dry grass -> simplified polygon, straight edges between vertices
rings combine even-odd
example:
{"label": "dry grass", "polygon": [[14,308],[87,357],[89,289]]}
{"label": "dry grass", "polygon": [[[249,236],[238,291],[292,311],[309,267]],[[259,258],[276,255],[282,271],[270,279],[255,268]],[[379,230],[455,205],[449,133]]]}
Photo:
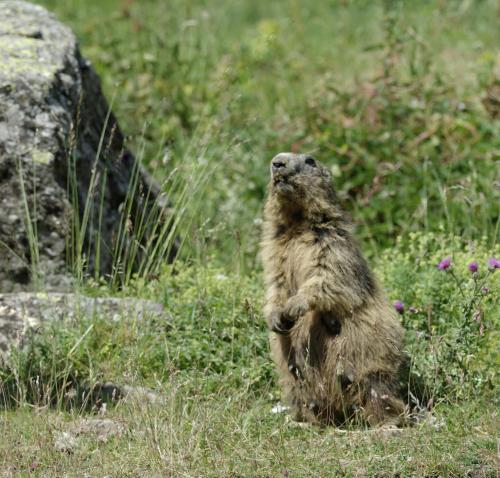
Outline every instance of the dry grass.
{"label": "dry grass", "polygon": [[123,403],[109,409],[103,416],[124,426],[123,432],[103,439],[88,431],[79,434],[70,451],[59,451],[54,444],[62,432],[72,432],[81,419],[79,412],[25,407],[0,415],[0,476],[65,476],[70,477],[95,476],[256,477],[280,477],[335,476],[358,477],[370,476],[495,477],[498,470],[498,413],[492,409],[485,411],[486,402],[474,403],[452,408],[438,407],[432,416],[412,428],[395,431],[321,429],[309,426],[298,426],[283,415],[271,415],[269,401],[263,398],[249,397],[240,391],[230,395],[190,398],[178,393],[179,389],[174,386],[167,391],[165,404]]}

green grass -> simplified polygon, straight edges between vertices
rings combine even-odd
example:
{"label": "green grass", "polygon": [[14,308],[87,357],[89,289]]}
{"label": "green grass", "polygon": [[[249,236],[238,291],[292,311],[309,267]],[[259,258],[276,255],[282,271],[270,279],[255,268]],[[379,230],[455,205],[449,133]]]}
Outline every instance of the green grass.
{"label": "green grass", "polygon": [[[144,267],[134,276],[125,256],[118,254],[124,277],[81,281],[77,292],[95,295],[125,295],[162,302],[170,319],[139,322],[130,317],[112,323],[101,317],[82,317],[77,321],[51,324],[0,369],[1,398],[11,397],[0,414],[0,476],[274,476],[498,477],[498,378],[499,272],[487,273],[486,259],[500,255],[497,243],[500,212],[498,191],[499,123],[482,104],[487,89],[498,82],[498,8],[493,0],[436,2],[384,1],[189,1],[40,0],[76,31],[83,50],[101,76],[108,99],[114,97],[113,108],[138,155],[165,187],[175,205],[184,249],[175,266]],[[362,247],[372,260],[390,299],[405,302],[406,347],[412,360],[412,375],[425,384],[426,397],[435,403],[432,417],[391,437],[355,429],[340,430],[293,426],[283,415],[270,413],[280,396],[268,352],[267,333],[261,311],[263,288],[257,254],[261,213],[271,156],[282,150],[312,151],[331,168],[340,199],[356,220]],[[54,433],[67,430],[75,420],[103,412],[66,404],[76,384],[107,380],[151,387],[166,397],[162,406],[139,403],[108,404],[106,416],[125,425],[125,433],[102,444],[90,435],[82,435],[71,455],[54,449]],[[453,256],[452,272],[437,271],[436,264],[446,256]],[[481,269],[472,277],[466,264],[477,259]]]}
{"label": "green grass", "polygon": [[[341,430],[301,427],[290,422],[285,415],[270,413],[280,398],[274,369],[268,356],[267,332],[261,312],[262,288],[256,275],[231,274],[213,265],[177,262],[174,275],[168,266],[157,280],[137,279],[119,293],[162,302],[169,318],[137,320],[132,316],[113,321],[101,316],[79,318],[47,325],[42,333],[35,333],[0,372],[0,397],[12,397],[1,417],[6,433],[19,437],[0,445],[0,457],[8,471],[25,471],[34,462],[38,473],[73,476],[105,470],[112,475],[119,470],[126,476],[138,476],[155,472],[175,476],[375,476],[467,476],[494,476],[498,443],[498,345],[498,294],[500,274],[487,271],[486,260],[490,252],[482,242],[465,249],[458,238],[417,234],[408,242],[401,242],[378,262],[377,273],[384,279],[390,299],[401,299],[406,306],[402,319],[407,331],[406,348],[411,358],[412,382],[424,383],[425,404],[431,400],[436,405],[426,420],[390,436],[349,426]],[[152,388],[164,397],[165,403],[152,405],[143,400],[130,403],[108,403],[105,416],[125,425],[126,433],[103,444],[90,434],[82,434],[70,457],[53,447],[56,433],[69,430],[83,417],[103,414],[92,402],[78,400],[85,385],[108,381]],[[436,270],[437,260],[451,253],[453,273]],[[471,260],[479,261],[479,274],[473,277],[466,267]],[[100,295],[110,294],[107,284],[85,292]],[[477,291],[478,285],[490,289],[486,295]],[[480,321],[473,314],[480,309],[482,313]]]}
{"label": "green grass", "polygon": [[498,414],[484,401],[453,407],[437,407],[435,422],[424,422],[393,436],[372,432],[299,427],[285,421],[283,415],[272,415],[267,401],[240,391],[229,395],[225,393],[202,397],[187,397],[179,390],[168,388],[168,402],[160,407],[136,403],[121,405],[107,413],[107,417],[124,425],[125,431],[120,437],[112,437],[105,443],[100,443],[90,434],[80,436],[72,454],[53,451],[54,436],[59,432],[71,429],[72,422],[78,420],[77,414],[43,409],[23,408],[0,416],[0,472],[5,476],[29,476],[28,469],[36,476],[138,476],[207,477],[333,477],[395,476],[496,477],[498,444],[495,438],[499,424]]}
{"label": "green grass", "polygon": [[393,243],[396,236],[411,231],[444,229],[472,240],[485,233],[493,245],[498,235],[498,190],[491,186],[498,180],[499,129],[480,102],[498,74],[496,1],[334,1],[302,2],[295,0],[236,2],[225,0],[214,2],[175,0],[167,4],[156,1],[47,1],[39,2],[51,8],[76,31],[85,54],[101,75],[108,97],[115,96],[114,107],[121,124],[142,157],[158,178],[167,177],[176,165],[186,172],[198,164],[211,164],[209,184],[197,195],[200,202],[191,226],[182,232],[189,239],[189,253],[203,256],[207,251],[225,266],[232,267],[236,257],[248,269],[255,268],[258,237],[254,226],[260,218],[270,159],[280,150],[312,151],[332,168],[340,197],[359,223],[359,235],[370,256]]}

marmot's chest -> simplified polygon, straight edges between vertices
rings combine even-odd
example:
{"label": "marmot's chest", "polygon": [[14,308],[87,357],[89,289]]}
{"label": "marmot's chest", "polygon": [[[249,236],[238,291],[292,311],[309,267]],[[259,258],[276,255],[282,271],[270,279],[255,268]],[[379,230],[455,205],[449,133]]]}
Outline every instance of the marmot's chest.
{"label": "marmot's chest", "polygon": [[304,282],[314,274],[315,257],[316,255],[312,234],[305,234],[300,236],[289,239],[283,245],[281,257],[281,262],[286,283],[287,288],[290,292],[293,296]]}

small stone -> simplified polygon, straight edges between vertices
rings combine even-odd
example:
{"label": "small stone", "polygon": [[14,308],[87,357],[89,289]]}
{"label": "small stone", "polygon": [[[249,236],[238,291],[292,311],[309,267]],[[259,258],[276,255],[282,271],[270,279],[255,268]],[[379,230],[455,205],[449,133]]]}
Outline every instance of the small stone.
{"label": "small stone", "polygon": [[273,407],[272,406],[271,413],[274,414],[279,414],[287,412],[290,410],[290,407],[282,405],[283,404],[279,403],[278,404]]}
{"label": "small stone", "polygon": [[54,436],[54,448],[58,451],[70,454],[72,454],[77,444],[77,440],[71,433],[67,432],[56,432]]}
{"label": "small stone", "polygon": [[92,435],[100,442],[107,442],[110,438],[121,435],[125,430],[124,425],[114,420],[103,418],[86,418],[74,424],[71,433],[77,436],[84,435]]}

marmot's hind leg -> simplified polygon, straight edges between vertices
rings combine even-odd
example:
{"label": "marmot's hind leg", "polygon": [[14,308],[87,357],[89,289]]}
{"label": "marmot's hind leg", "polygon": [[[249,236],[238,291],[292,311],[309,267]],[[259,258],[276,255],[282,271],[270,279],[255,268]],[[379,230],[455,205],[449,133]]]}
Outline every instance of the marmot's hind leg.
{"label": "marmot's hind leg", "polygon": [[297,365],[295,353],[289,336],[285,336],[272,334],[270,338],[270,343],[272,355],[278,369],[280,383],[283,393],[284,402],[291,408],[291,415],[294,420],[299,421],[306,421],[308,413],[303,407],[303,392],[301,386],[301,373]]}
{"label": "marmot's hind leg", "polygon": [[360,385],[361,413],[364,421],[371,426],[402,426],[405,422],[406,409],[403,401],[399,399],[397,391],[398,385],[393,379],[377,374],[370,374]]}

